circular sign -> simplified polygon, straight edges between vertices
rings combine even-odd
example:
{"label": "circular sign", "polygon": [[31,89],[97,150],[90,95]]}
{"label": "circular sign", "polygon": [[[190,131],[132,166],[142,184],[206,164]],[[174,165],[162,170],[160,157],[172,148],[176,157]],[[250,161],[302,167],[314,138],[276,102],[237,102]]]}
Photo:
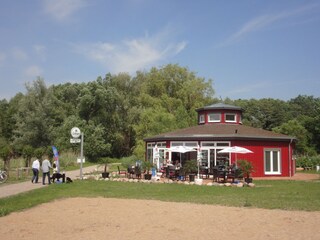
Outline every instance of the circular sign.
{"label": "circular sign", "polygon": [[71,136],[74,138],[79,138],[81,133],[80,129],[76,127],[73,127],[71,130]]}

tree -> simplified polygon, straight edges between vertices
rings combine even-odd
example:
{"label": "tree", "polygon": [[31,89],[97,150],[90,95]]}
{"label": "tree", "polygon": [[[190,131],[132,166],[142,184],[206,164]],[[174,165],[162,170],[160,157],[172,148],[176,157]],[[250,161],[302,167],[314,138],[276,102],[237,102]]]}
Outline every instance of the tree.
{"label": "tree", "polygon": [[243,123],[253,127],[262,128],[266,130],[270,130],[275,127],[276,127],[289,120],[288,111],[288,107],[287,103],[281,100],[276,99],[272,99],[262,99],[258,100],[254,99],[246,100],[238,100],[234,102],[235,105],[240,106],[244,109],[243,116]]}
{"label": "tree", "polygon": [[299,95],[299,96],[288,101],[289,106],[290,106],[292,118],[298,118],[301,116],[317,117],[320,113],[320,98],[314,98],[313,96]]}
{"label": "tree", "polygon": [[53,128],[56,124],[54,114],[53,107],[50,103],[51,100],[46,87],[43,79],[39,78],[31,84],[27,84],[27,93],[24,97],[20,99],[18,108],[16,113],[14,117],[16,122],[14,133],[14,142],[18,147],[18,149],[23,149],[23,146],[27,145],[31,145],[33,147],[46,146],[50,145],[50,134]]}
{"label": "tree", "polygon": [[286,123],[283,124],[278,127],[272,129],[273,131],[295,137],[297,138],[296,149],[297,153],[301,154],[305,153],[312,152],[312,149],[308,143],[310,140],[310,134],[305,128],[305,127],[296,120],[291,120]]}
{"label": "tree", "polygon": [[25,161],[25,167],[30,167],[31,163],[31,159],[34,154],[34,150],[32,146],[28,145],[26,145],[23,147],[22,156],[24,157]]}
{"label": "tree", "polygon": [[104,138],[103,136],[104,132],[104,128],[100,125],[95,125],[92,121],[88,121],[90,122],[85,126],[84,130],[84,151],[85,155],[89,161],[96,162],[100,157],[109,156],[110,156],[111,143],[106,143]]}
{"label": "tree", "polygon": [[304,121],[304,125],[306,130],[308,131],[308,135],[310,135],[310,139],[309,146],[314,146],[318,153],[320,153],[320,115],[318,115],[314,117],[306,117]]}
{"label": "tree", "polygon": [[13,151],[12,147],[8,144],[1,144],[0,147],[0,158],[2,158],[4,162],[4,170],[8,172],[6,173],[9,173],[10,163],[10,161],[13,156]]}

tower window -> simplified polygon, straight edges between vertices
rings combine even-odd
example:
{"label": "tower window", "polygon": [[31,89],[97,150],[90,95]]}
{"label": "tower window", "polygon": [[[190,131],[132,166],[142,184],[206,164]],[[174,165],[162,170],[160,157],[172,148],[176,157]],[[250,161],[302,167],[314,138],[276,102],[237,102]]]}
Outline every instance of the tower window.
{"label": "tower window", "polygon": [[208,121],[211,122],[220,122],[221,120],[221,114],[219,113],[210,113],[208,116]]}
{"label": "tower window", "polygon": [[199,123],[204,123],[205,122],[205,118],[204,114],[201,114],[199,117]]}
{"label": "tower window", "polygon": [[226,113],[225,116],[225,121],[228,122],[236,122],[236,114],[230,113]]}

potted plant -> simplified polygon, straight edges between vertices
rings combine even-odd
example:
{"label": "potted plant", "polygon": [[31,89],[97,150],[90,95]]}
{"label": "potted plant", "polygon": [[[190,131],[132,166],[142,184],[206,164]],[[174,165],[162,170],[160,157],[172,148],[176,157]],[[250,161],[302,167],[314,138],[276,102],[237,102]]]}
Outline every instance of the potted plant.
{"label": "potted plant", "polygon": [[183,166],[183,168],[185,172],[186,175],[189,174],[189,180],[190,182],[194,181],[195,177],[196,174],[198,169],[196,160],[188,160]]}
{"label": "potted plant", "polygon": [[109,178],[109,165],[112,161],[112,159],[107,157],[106,158],[102,158],[99,160],[100,164],[104,166],[104,171],[102,173],[102,177],[105,178]]}
{"label": "potted plant", "polygon": [[254,173],[254,168],[251,162],[250,162],[246,160],[239,160],[238,159],[237,164],[241,170],[243,174],[245,182],[248,183],[252,183],[252,178],[250,176],[253,171]]}
{"label": "potted plant", "polygon": [[148,161],[144,161],[142,165],[144,172],[145,172],[144,176],[145,180],[151,180],[152,175],[151,175],[150,171],[153,166],[154,166],[153,163],[147,160]]}

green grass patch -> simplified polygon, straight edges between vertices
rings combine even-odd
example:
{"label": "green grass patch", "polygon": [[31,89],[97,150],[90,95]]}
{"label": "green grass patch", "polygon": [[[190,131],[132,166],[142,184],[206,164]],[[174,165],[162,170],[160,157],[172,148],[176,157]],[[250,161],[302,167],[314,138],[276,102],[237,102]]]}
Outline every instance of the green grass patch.
{"label": "green grass patch", "polygon": [[241,207],[249,207],[271,209],[296,210],[307,211],[320,211],[320,181],[264,181],[255,181],[256,187],[254,188],[245,187],[241,188],[233,187],[197,186],[193,186],[178,184],[155,184],[137,183],[85,180],[87,181],[75,181],[70,184],[53,184],[48,187],[35,190],[14,196],[0,199],[0,216],[8,215],[11,212],[18,211],[57,199],[77,197],[87,197],[92,198],[96,197],[115,198],[157,200],[175,202],[187,202],[199,204],[207,204],[228,206]]}

